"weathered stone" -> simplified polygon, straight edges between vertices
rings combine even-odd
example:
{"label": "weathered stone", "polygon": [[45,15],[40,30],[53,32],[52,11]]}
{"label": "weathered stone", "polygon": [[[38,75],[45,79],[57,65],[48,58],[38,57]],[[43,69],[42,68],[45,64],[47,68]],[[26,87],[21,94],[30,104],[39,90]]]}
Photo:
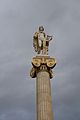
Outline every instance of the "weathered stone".
{"label": "weathered stone", "polygon": [[51,89],[50,80],[49,73],[45,71],[40,71],[37,75],[36,83],[36,87],[37,99],[37,120],[53,120],[52,104],[51,93]]}

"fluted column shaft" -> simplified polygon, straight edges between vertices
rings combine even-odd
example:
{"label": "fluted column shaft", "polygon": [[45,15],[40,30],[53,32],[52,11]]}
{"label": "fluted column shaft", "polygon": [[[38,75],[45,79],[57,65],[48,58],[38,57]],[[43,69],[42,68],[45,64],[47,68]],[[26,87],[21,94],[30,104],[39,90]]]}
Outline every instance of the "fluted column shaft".
{"label": "fluted column shaft", "polygon": [[51,92],[50,77],[48,72],[46,71],[41,71],[37,73],[36,83],[36,87],[37,101],[37,120],[53,120],[52,104]]}

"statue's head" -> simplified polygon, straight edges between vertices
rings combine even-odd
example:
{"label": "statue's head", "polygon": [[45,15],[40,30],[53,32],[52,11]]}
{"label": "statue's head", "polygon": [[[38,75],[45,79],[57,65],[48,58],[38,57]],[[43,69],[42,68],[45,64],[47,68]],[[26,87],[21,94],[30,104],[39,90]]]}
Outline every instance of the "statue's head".
{"label": "statue's head", "polygon": [[42,32],[44,31],[44,27],[43,26],[39,26],[39,31]]}

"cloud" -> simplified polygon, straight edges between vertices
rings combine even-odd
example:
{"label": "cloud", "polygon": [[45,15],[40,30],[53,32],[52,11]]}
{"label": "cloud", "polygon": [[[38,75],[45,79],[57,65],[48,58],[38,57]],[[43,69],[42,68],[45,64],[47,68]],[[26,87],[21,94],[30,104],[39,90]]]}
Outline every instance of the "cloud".
{"label": "cloud", "polygon": [[30,70],[32,66],[31,65],[31,60],[34,55],[36,55],[33,49],[32,44],[32,38],[34,33],[39,25],[44,25],[47,33],[48,34],[54,35],[54,40],[51,45],[50,43],[49,53],[51,56],[55,56],[57,60],[57,65],[55,68],[55,76],[51,82],[52,87],[53,105],[54,114],[55,120],[61,119],[62,120],[75,120],[73,119],[79,120],[80,118],[80,103],[79,105],[80,97],[79,92],[80,90],[79,85],[80,73],[79,75],[80,67],[80,52],[79,54],[80,48],[80,32],[79,34],[80,28],[80,21],[79,23],[80,15],[80,4],[79,0],[73,0],[69,1],[63,0],[59,1],[59,0],[54,1],[52,0],[39,0],[41,1],[33,0],[35,1],[29,0],[16,0],[7,0],[2,1],[2,0],[0,2],[0,119],[3,120],[21,120],[25,120],[26,118],[30,120],[35,119],[36,107],[36,91],[35,80],[30,78],[29,73]]}

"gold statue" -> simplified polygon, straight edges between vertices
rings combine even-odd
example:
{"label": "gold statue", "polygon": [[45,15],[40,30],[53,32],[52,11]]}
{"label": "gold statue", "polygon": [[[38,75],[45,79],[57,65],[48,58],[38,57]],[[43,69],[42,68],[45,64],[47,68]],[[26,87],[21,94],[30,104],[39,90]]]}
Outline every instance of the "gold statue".
{"label": "gold statue", "polygon": [[40,25],[39,30],[37,33],[36,31],[33,37],[33,46],[35,50],[35,53],[36,51],[39,55],[42,51],[43,56],[44,55],[48,55],[48,49],[49,43],[52,39],[52,36],[46,35],[44,31],[44,27],[42,25],[41,27]]}

